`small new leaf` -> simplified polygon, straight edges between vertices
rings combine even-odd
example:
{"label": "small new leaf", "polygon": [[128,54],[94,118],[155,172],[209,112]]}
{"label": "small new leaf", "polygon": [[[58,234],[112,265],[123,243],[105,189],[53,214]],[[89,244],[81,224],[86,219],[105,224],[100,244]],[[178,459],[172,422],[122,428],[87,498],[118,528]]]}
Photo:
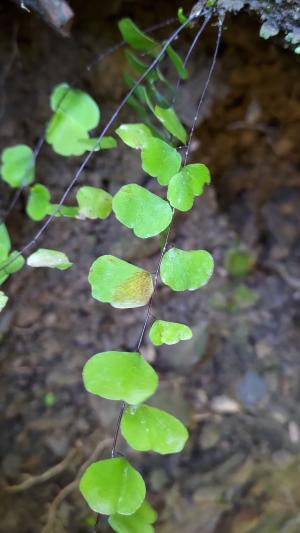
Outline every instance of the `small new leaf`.
{"label": "small new leaf", "polygon": [[178,139],[185,145],[187,138],[187,134],[185,129],[181,123],[176,113],[173,108],[169,108],[165,109],[157,105],[155,108],[155,114],[158,119],[169,132]]}
{"label": "small new leaf", "polygon": [[48,214],[50,202],[50,193],[48,189],[44,185],[40,184],[37,184],[31,187],[29,196],[26,208],[26,213],[32,220],[37,221],[41,220]]}
{"label": "small new leaf", "polygon": [[112,210],[112,196],[108,193],[102,189],[94,187],[88,186],[83,186],[77,191],[76,197],[79,207],[79,211],[78,218],[99,219],[106,219],[110,214]]}
{"label": "small new leaf", "polygon": [[141,155],[142,159],[142,169],[151,176],[156,177],[160,185],[168,185],[171,177],[178,173],[181,165],[181,157],[175,148],[171,147],[165,142],[159,139],[154,138],[149,140],[146,146],[142,151]]}
{"label": "small new leaf", "polygon": [[154,529],[152,525],[157,519],[157,514],[154,509],[150,506],[148,502],[144,501],[141,507],[133,514],[129,516],[120,515],[120,514],[111,515],[108,520],[109,524],[116,533],[154,533]]}
{"label": "small new leaf", "polygon": [[132,515],[140,507],[144,500],[146,491],[144,482],[141,476],[129,463],[125,458],[118,457],[93,463],[87,468],[80,480],[80,491],[91,509],[96,512],[105,515],[109,515],[117,513],[121,515]]}
{"label": "small new leaf", "polygon": [[154,451],[161,454],[179,453],[182,450],[188,438],[188,432],[184,425],[177,419],[168,413],[155,407],[144,404],[139,406],[128,407],[123,416],[121,426],[122,435],[133,449],[140,451]]}
{"label": "small new leaf", "polygon": [[158,383],[158,376],[151,366],[147,363],[139,353],[123,352],[110,351],[96,354],[88,360],[83,369],[83,380],[86,390],[91,393],[110,400],[121,400],[133,405],[141,402],[150,397],[156,390]]}
{"label": "small new leaf", "polygon": [[34,267],[43,267],[54,268],[60,270],[65,270],[71,267],[72,265],[67,256],[67,255],[62,252],[50,249],[42,249],[42,248],[31,254],[27,259],[27,265]]}
{"label": "small new leaf", "polygon": [[171,178],[168,188],[168,199],[172,206],[177,209],[184,212],[192,208],[195,196],[201,196],[205,184],[209,184],[211,180],[208,168],[202,164],[192,164],[185,167],[177,174]]}
{"label": "small new leaf", "polygon": [[153,135],[149,127],[142,123],[135,124],[123,124],[115,131],[125,144],[135,149],[144,149],[148,142],[153,136]]}
{"label": "small new leaf", "polygon": [[143,238],[147,238],[155,236],[159,234],[167,228],[171,222],[172,218],[172,210],[168,202],[137,184],[130,184],[122,187],[113,198],[113,210],[118,220],[125,225],[133,230],[134,234],[138,237]]}
{"label": "small new leaf", "polygon": [[151,327],[149,333],[149,337],[151,341],[155,346],[159,346],[163,344],[172,345],[177,343],[181,341],[188,340],[192,338],[192,330],[186,325],[179,323],[163,321],[164,320],[156,320]]}
{"label": "small new leaf", "polygon": [[1,160],[1,178],[12,187],[17,188],[21,186],[26,186],[34,181],[35,174],[34,155],[32,150],[29,146],[21,144],[3,150]]}
{"label": "small new leaf", "polygon": [[212,256],[206,250],[196,250],[186,251],[175,248],[171,248],[163,257],[160,269],[161,278],[163,282],[175,291],[195,290],[205,285],[209,280],[213,272],[214,264]]}
{"label": "small new leaf", "polygon": [[151,274],[144,270],[118,258],[110,255],[104,255],[95,260],[91,267],[88,279],[92,289],[92,295],[95,299],[105,303],[110,303],[113,307],[120,308],[132,308],[144,306],[148,303],[153,292],[153,283]]}

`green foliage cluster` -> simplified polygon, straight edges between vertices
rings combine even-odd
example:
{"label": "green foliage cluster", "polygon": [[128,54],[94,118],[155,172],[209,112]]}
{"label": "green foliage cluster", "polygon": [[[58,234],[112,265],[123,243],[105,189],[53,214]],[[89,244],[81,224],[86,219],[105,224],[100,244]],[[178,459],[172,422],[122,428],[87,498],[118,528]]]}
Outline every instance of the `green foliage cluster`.
{"label": "green foliage cluster", "polygon": [[[50,192],[44,184],[34,183],[36,172],[34,154],[28,146],[20,145],[5,149],[2,153],[1,177],[12,187],[30,186],[26,210],[32,220],[39,221],[48,215],[62,216],[80,219],[106,219],[112,212],[119,222],[132,230],[133,234],[142,239],[163,235],[169,230],[176,209],[185,212],[192,208],[196,197],[201,196],[205,185],[210,183],[210,172],[203,163],[185,164],[176,143],[187,143],[187,134],[175,111],[168,103],[175,90],[164,77],[158,65],[135,91],[129,102],[141,116],[142,121],[134,124],[122,124],[116,131],[117,136],[129,147],[140,152],[141,169],[157,181],[158,195],[135,183],[125,185],[113,196],[98,187],[82,186],[77,192],[75,206],[52,204]],[[180,421],[170,414],[145,402],[154,394],[159,384],[159,378],[155,370],[138,351],[124,352],[118,350],[96,353],[86,363],[83,370],[83,383],[88,392],[106,399],[125,403],[120,428],[121,434],[132,449],[172,455],[182,450],[188,438],[188,431]],[[108,516],[109,524],[117,533],[151,533],[157,515],[145,500],[146,488],[142,478],[125,457],[121,457],[113,450],[112,458],[95,462],[86,469],[80,483],[81,493],[93,511]],[[53,115],[47,127],[45,139],[57,154],[64,156],[78,156],[88,151],[115,147],[117,143],[113,137],[106,137],[99,143],[89,133],[99,125],[100,113],[97,103],[87,94],[63,83],[54,88],[49,102]],[[148,305],[154,293],[155,285],[152,274],[142,268],[110,255],[101,255],[92,263],[88,277],[93,298],[121,309],[130,309]],[[207,250],[184,250],[173,247],[163,254],[160,266],[161,281],[174,291],[192,291],[202,287],[210,280],[215,262]],[[128,87],[133,87],[136,77],[147,70],[147,65],[143,60],[144,56],[156,56],[163,46],[140,31],[130,19],[123,19],[119,25],[123,38],[130,47],[125,51],[131,70],[125,77]],[[149,332],[150,341],[156,346],[163,344],[171,345],[192,338],[192,332],[188,325],[156,319]],[[45,267],[63,270],[70,268],[73,264],[63,252],[40,248],[26,259],[29,267]],[[10,240],[6,227],[3,223],[0,227],[0,250],[2,262],[11,259]],[[181,78],[185,79],[187,75],[183,62],[170,45],[166,51]],[[23,266],[24,260],[21,256],[2,270],[2,282],[11,274]],[[6,296],[0,292],[0,309],[6,304]]]}

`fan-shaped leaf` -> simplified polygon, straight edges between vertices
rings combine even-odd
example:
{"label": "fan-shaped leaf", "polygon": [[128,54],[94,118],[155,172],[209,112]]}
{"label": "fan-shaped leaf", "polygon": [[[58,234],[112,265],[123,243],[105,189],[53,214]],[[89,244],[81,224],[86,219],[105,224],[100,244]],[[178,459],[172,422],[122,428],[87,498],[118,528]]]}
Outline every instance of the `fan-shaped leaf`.
{"label": "fan-shaped leaf", "polygon": [[92,295],[95,299],[105,303],[110,303],[113,307],[120,308],[133,308],[143,306],[147,304],[153,292],[153,286],[152,277],[150,273],[116,257],[108,255],[105,255],[100,257],[92,264],[88,279],[92,289]]}
{"label": "fan-shaped leaf", "polygon": [[132,48],[140,52],[148,53],[152,55],[156,56],[160,49],[160,45],[154,41],[151,37],[148,36],[138,28],[130,18],[123,18],[118,25],[123,38]]}
{"label": "fan-shaped leaf", "polygon": [[88,186],[82,186],[78,191],[76,195],[77,200],[79,207],[79,218],[98,219],[103,219],[107,218],[110,214],[112,210],[112,196],[108,193],[102,189],[94,187]]}
{"label": "fan-shaped leaf", "polygon": [[37,184],[31,187],[29,196],[26,208],[26,213],[31,219],[35,221],[39,221],[43,219],[48,213],[50,202],[50,193],[48,189],[44,185],[40,184]]}
{"label": "fan-shaped leaf", "polygon": [[169,108],[165,109],[157,105],[155,108],[155,114],[156,116],[168,131],[183,143],[185,143],[187,139],[187,134],[176,113],[173,108]]}
{"label": "fan-shaped leaf", "polygon": [[80,490],[83,496],[92,510],[101,514],[108,515],[117,513],[123,515],[131,515],[140,507],[145,497],[146,490],[144,482],[141,476],[129,463],[125,458],[115,458],[106,460],[99,461],[90,465],[86,470],[80,480]]}
{"label": "fan-shaped leaf", "polygon": [[42,267],[55,268],[61,270],[65,270],[71,267],[72,265],[67,256],[67,255],[62,252],[50,249],[42,249],[42,248],[31,254],[27,259],[27,264],[32,267]]}
{"label": "fan-shaped leaf", "polygon": [[86,390],[91,393],[111,400],[121,400],[131,404],[136,404],[141,402],[150,397],[156,390],[158,383],[158,376],[151,366],[147,363],[139,353],[123,352],[118,352],[111,351],[96,354],[88,360],[83,369],[83,379]]}
{"label": "fan-shaped leaf", "polygon": [[149,335],[151,341],[154,345],[159,346],[163,344],[172,345],[184,340],[188,340],[192,338],[192,330],[186,325],[179,323],[163,321],[164,320],[156,320],[153,324],[150,330]]}
{"label": "fan-shaped leaf", "polygon": [[172,219],[172,210],[168,202],[137,184],[130,184],[122,187],[113,198],[113,210],[118,220],[125,225],[133,230],[134,234],[138,237],[143,238],[148,238],[160,234],[170,223]]}
{"label": "fan-shaped leaf", "polygon": [[154,138],[149,140],[146,146],[142,151],[142,166],[143,170],[153,177],[157,178],[160,185],[168,185],[171,177],[178,173],[181,165],[181,156],[176,150],[176,149],[170,146],[165,142],[159,139]]}
{"label": "fan-shaped leaf", "polygon": [[186,428],[180,421],[170,414],[155,407],[144,404],[143,405],[130,407],[126,409],[122,419],[121,428],[122,434],[131,447],[139,451],[154,451],[161,454],[177,453],[182,450],[188,437],[188,433]]}
{"label": "fan-shaped leaf", "polygon": [[188,211],[193,206],[194,196],[198,196],[202,194],[204,185],[210,183],[210,174],[208,168],[202,164],[192,164],[185,167],[177,174],[171,178],[168,188],[168,199],[173,207],[181,211]]}
{"label": "fan-shaped leaf", "polygon": [[8,301],[8,297],[6,296],[4,292],[0,291],[0,313],[3,310],[6,305]]}
{"label": "fan-shaped leaf", "polygon": [[35,162],[32,149],[26,145],[21,144],[3,150],[1,160],[1,178],[12,187],[15,188],[28,185],[34,180],[35,174],[34,166]]}
{"label": "fan-shaped leaf", "polygon": [[147,143],[153,136],[153,135],[149,127],[142,123],[135,124],[123,124],[115,131],[125,144],[133,148],[137,149],[141,149],[145,147]]}
{"label": "fan-shaped leaf", "polygon": [[185,251],[175,248],[171,248],[163,257],[160,270],[161,278],[163,282],[175,291],[195,290],[205,285],[212,276],[214,264],[212,256],[206,250],[197,250]]}
{"label": "fan-shaped leaf", "polygon": [[46,135],[47,142],[52,145],[54,151],[61,155],[69,156],[70,155],[82,155],[87,149],[84,145],[84,140],[89,140],[88,131],[96,127],[100,119],[100,111],[95,101],[86,93],[80,90],[71,88],[68,84],[62,83],[54,88],[51,97],[51,109],[55,112],[47,128]]}
{"label": "fan-shaped leaf", "polygon": [[117,514],[110,516],[108,521],[113,530],[119,533],[153,533],[154,529],[152,525],[157,519],[157,514],[151,506],[145,500],[141,506],[133,515],[127,516]]}

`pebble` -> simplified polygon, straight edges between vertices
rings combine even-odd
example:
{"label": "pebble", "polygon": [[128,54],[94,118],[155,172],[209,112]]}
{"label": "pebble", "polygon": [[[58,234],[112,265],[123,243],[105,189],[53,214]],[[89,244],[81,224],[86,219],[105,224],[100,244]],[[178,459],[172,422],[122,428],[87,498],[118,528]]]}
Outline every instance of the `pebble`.
{"label": "pebble", "polygon": [[216,412],[222,414],[233,414],[241,411],[241,409],[239,403],[232,398],[229,397],[225,395],[223,396],[219,396],[214,398],[211,402],[211,409]]}

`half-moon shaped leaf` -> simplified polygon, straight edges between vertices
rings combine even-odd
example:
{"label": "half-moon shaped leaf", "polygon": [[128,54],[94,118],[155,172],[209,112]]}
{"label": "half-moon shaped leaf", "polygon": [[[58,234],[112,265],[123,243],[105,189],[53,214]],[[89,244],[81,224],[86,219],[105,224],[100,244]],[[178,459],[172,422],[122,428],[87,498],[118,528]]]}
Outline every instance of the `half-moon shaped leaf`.
{"label": "half-moon shaped leaf", "polygon": [[188,432],[184,425],[176,418],[168,413],[155,407],[144,404],[139,406],[135,406],[127,408],[123,416],[121,426],[122,435],[133,449],[140,451],[154,451],[161,454],[179,453],[182,450],[188,438]]}
{"label": "half-moon shaped leaf", "polygon": [[35,161],[32,149],[28,145],[20,144],[3,150],[1,158],[1,178],[12,187],[15,188],[28,185],[34,180],[35,174]]}
{"label": "half-moon shaped leaf", "polygon": [[154,345],[159,346],[163,344],[172,345],[184,340],[188,340],[192,338],[192,330],[186,325],[179,323],[163,321],[164,320],[156,320],[153,324],[150,330],[149,335],[151,341]]}
{"label": "half-moon shaped leaf", "polygon": [[117,352],[113,351],[109,352],[98,353],[88,360],[83,369],[83,380],[86,390],[91,393],[111,400],[121,400],[131,404],[138,404],[151,396],[156,390],[158,383],[158,377],[156,373],[149,363],[147,363],[139,353],[132,352]]}
{"label": "half-moon shaped leaf", "polygon": [[171,147],[165,142],[156,138],[154,138],[149,140],[146,146],[142,151],[141,155],[142,159],[142,169],[151,176],[156,177],[160,185],[168,185],[171,177],[178,173],[181,165],[181,157],[175,148]]}
{"label": "half-moon shaped leaf", "polygon": [[84,139],[89,139],[88,132],[96,127],[100,119],[100,111],[95,101],[86,93],[80,90],[72,88],[67,83],[62,83],[54,88],[51,97],[51,109],[55,112],[49,123],[46,133],[46,141],[52,145],[54,151],[59,154],[64,156],[73,155],[82,155],[87,149],[84,143]]}
{"label": "half-moon shaped leaf", "polygon": [[146,491],[144,482],[141,476],[129,463],[125,458],[114,458],[93,463],[87,468],[80,480],[80,490],[83,496],[92,510],[101,514],[108,515],[117,513],[123,515],[131,515],[140,507],[144,500]]}
{"label": "half-moon shaped leaf", "polygon": [[153,292],[153,283],[151,274],[144,270],[118,258],[110,255],[104,255],[95,260],[91,267],[88,279],[92,289],[92,295],[95,299],[105,303],[110,303],[113,307],[120,308],[132,308],[144,306],[148,303]]}
{"label": "half-moon shaped leaf", "polygon": [[133,230],[134,234],[138,237],[143,238],[147,238],[155,236],[159,234],[163,231],[170,225],[172,218],[172,210],[168,202],[137,184],[130,184],[122,187],[113,198],[113,210],[118,220],[126,226]]}
{"label": "half-moon shaped leaf", "polygon": [[175,291],[195,290],[205,285],[208,281],[213,273],[214,263],[212,256],[206,250],[196,250],[186,251],[175,248],[171,248],[163,257],[160,269],[161,280]]}
{"label": "half-moon shaped leaf", "polygon": [[134,124],[123,124],[115,131],[125,144],[135,149],[141,149],[145,147],[147,143],[153,136],[153,135],[149,127],[142,123],[138,123]]}
{"label": "half-moon shaped leaf", "polygon": [[32,254],[27,258],[27,264],[32,267],[43,267],[54,268],[60,270],[65,270],[71,267],[72,265],[68,258],[66,254],[62,252],[50,249],[45,249],[41,248]]}

